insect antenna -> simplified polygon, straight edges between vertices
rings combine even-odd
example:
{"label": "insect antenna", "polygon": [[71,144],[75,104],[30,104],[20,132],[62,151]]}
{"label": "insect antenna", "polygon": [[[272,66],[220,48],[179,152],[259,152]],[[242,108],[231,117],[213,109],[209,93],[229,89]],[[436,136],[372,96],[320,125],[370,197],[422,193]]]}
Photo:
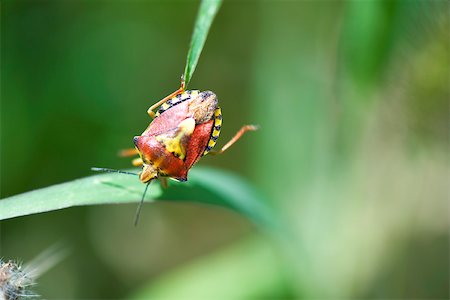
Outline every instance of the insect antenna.
{"label": "insect antenna", "polygon": [[150,184],[150,182],[149,181],[146,185],[144,192],[142,196],[142,198],[137,208],[135,216],[134,225],[135,226],[137,226],[139,219],[140,213],[142,206],[142,205],[144,201],[147,190]]}
{"label": "insect antenna", "polygon": [[139,174],[131,172],[124,171],[112,169],[106,168],[102,168],[92,167],[91,170],[93,171],[100,172],[117,173],[130,175],[139,176]]}

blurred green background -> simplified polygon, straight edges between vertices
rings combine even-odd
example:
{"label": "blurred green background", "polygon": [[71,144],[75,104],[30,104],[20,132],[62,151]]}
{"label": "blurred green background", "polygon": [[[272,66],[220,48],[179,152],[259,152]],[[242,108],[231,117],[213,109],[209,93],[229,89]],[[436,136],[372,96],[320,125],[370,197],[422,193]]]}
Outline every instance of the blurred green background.
{"label": "blurred green background", "polygon": [[[449,192],[448,187],[450,22],[448,1],[225,1],[215,20],[189,88],[210,89],[218,95],[225,119],[219,146],[244,124],[260,124],[259,132],[248,134],[223,156],[203,158],[200,163],[233,171],[248,179],[265,195],[288,227],[282,235],[271,235],[236,213],[216,207],[190,203],[156,203],[144,207],[138,228],[131,226],[135,205],[80,207],[2,221],[0,257],[28,261],[58,241],[72,249],[68,257],[40,278],[35,290],[48,299],[98,298],[243,299],[357,299],[449,299]],[[1,19],[1,198],[92,174],[89,167],[129,168],[129,160],[116,157],[117,150],[132,146],[132,137],[142,132],[150,120],[145,110],[152,104],[178,87],[198,6],[195,1],[3,1]]]}

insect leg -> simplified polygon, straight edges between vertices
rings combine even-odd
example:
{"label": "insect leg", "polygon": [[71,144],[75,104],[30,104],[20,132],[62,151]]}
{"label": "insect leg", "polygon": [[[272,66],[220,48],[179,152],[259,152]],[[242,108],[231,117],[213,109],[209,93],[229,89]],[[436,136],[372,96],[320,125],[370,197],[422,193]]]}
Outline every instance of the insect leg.
{"label": "insect leg", "polygon": [[179,94],[182,94],[185,90],[185,83],[184,76],[182,76],[181,79],[181,85],[179,89],[167,96],[151,106],[148,110],[147,112],[150,116],[151,118],[155,118],[155,113],[156,112],[152,111],[162,104],[167,101],[167,100],[172,98]]}
{"label": "insect leg", "polygon": [[138,167],[143,165],[143,160],[139,157],[140,158],[136,158],[132,160],[132,162],[133,166],[134,166]]}
{"label": "insect leg", "polygon": [[230,141],[229,141],[218,151],[210,151],[209,153],[214,155],[221,154],[225,151],[242,137],[245,132],[250,131],[256,131],[258,128],[258,126],[252,125],[245,125],[241,127],[241,128]]}
{"label": "insect leg", "polygon": [[127,148],[129,149],[124,149],[120,151],[119,151],[118,155],[121,157],[129,157],[134,156],[139,154],[138,150],[135,148]]}

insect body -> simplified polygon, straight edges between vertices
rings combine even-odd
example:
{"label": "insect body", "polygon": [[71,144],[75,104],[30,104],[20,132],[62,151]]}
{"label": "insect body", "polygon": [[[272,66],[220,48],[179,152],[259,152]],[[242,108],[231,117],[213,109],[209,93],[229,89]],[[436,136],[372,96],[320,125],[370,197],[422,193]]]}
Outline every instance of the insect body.
{"label": "insect body", "polygon": [[135,147],[141,157],[134,164],[142,164],[142,171],[140,175],[140,180],[145,183],[158,177],[169,177],[181,181],[186,181],[189,169],[204,155],[208,154],[214,146],[220,133],[222,121],[222,116],[216,95],[209,91],[200,92],[195,89],[178,94],[164,102],[156,113],[155,118],[141,135],[134,138]]}
{"label": "insect body", "polygon": [[[246,131],[256,130],[257,126],[249,125],[243,126],[228,143],[223,146],[219,151],[212,150],[216,143],[221,131],[222,123],[222,114],[218,102],[217,96],[211,91],[186,90],[183,78],[179,89],[150,107],[147,113],[154,119],[142,134],[133,138],[135,148],[122,151],[121,156],[131,156],[139,154],[139,158],[133,159],[133,165],[142,167],[142,171],[138,174],[141,181],[147,184],[136,214],[135,224],[137,224],[139,214],[149,183],[158,177],[165,186],[167,177],[180,181],[186,181],[191,167],[203,156],[209,154],[218,154],[222,153],[238,140]],[[102,171],[124,173],[130,174],[129,172],[102,168],[92,168],[96,171]]]}

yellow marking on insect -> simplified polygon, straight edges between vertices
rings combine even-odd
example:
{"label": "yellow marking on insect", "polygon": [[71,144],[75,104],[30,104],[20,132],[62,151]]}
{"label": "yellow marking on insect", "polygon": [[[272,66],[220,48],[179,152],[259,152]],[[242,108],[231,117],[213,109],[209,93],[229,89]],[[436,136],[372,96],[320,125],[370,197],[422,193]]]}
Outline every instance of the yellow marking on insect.
{"label": "yellow marking on insect", "polygon": [[213,140],[211,140],[208,142],[208,146],[213,147],[215,146],[216,142]]}
{"label": "yellow marking on insect", "polygon": [[189,90],[175,96],[169,99],[161,105],[160,106],[158,110],[155,114],[155,117],[157,117],[161,115],[161,114],[169,109],[174,106],[180,103],[188,100],[192,97],[197,97],[200,92],[199,90]]}
{"label": "yellow marking on insect", "polygon": [[164,145],[167,151],[172,153],[179,158],[183,160],[186,156],[186,150],[183,144],[183,139],[188,136],[192,135],[195,128],[195,120],[192,118],[188,118],[181,122],[175,132],[167,134],[162,134],[155,137],[157,141]]}
{"label": "yellow marking on insect", "polygon": [[161,107],[163,110],[166,110],[170,108],[172,106],[170,105],[166,102],[162,104]]}
{"label": "yellow marking on insect", "polygon": [[190,93],[186,92],[182,93],[180,97],[180,100],[184,100],[188,99],[191,95],[192,91]]}
{"label": "yellow marking on insect", "polygon": [[161,157],[157,159],[155,159],[151,162],[151,166],[152,165],[154,169],[159,169],[159,167],[164,160],[165,159]]}
{"label": "yellow marking on insect", "polygon": [[217,107],[214,113],[214,124],[215,128],[217,126],[221,126],[222,124],[222,115],[220,107]]}
{"label": "yellow marking on insect", "polygon": [[222,116],[220,107],[217,107],[214,113],[214,125],[213,130],[211,134],[210,139],[206,148],[203,154],[204,155],[208,154],[215,145],[221,131],[222,120]]}
{"label": "yellow marking on insect", "polygon": [[198,94],[201,92],[198,90],[191,90],[190,93],[191,97],[195,97],[199,95]]}

